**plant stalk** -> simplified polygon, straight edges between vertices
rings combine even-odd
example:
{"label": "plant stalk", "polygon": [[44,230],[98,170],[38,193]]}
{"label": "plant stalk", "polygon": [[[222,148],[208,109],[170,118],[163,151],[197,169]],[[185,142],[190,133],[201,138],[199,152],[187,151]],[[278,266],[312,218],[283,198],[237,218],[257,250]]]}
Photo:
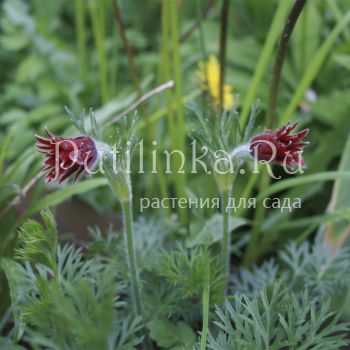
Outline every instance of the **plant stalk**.
{"label": "plant stalk", "polygon": [[143,314],[142,304],[141,301],[139,287],[139,279],[136,260],[133,239],[133,226],[132,207],[132,203],[131,199],[128,201],[122,201],[123,218],[124,232],[124,238],[126,247],[128,268],[129,268],[129,274],[132,292],[134,310],[137,316],[142,316]]}
{"label": "plant stalk", "polygon": [[[259,249],[258,250],[259,244],[259,235],[261,230],[261,226],[264,220],[266,209],[264,205],[262,200],[257,202],[257,206],[254,218],[254,223],[253,225],[249,243],[245,253],[243,264],[248,267],[254,260],[254,255],[258,255]],[[270,183],[270,178],[268,172],[264,172],[260,175],[260,179],[259,193],[262,193]]]}
{"label": "plant stalk", "polygon": [[294,5],[292,8],[285,25],[279,42],[273,70],[272,81],[270,87],[267,114],[266,113],[267,127],[271,129],[274,127],[275,121],[275,111],[280,80],[281,72],[285,58],[290,38],[296,23],[307,1],[308,0],[296,0]]}
{"label": "plant stalk", "polygon": [[206,270],[205,283],[203,290],[202,299],[202,311],[203,315],[202,316],[203,320],[202,327],[201,341],[200,350],[206,350],[206,343],[208,331],[209,321],[209,312],[210,290],[210,266],[207,266]]}
{"label": "plant stalk", "polygon": [[227,293],[230,271],[230,244],[231,246],[230,217],[231,211],[228,207],[230,197],[232,192],[232,188],[221,191],[222,210],[223,220],[223,232],[221,252],[222,252],[222,260],[224,269],[226,285],[225,290],[225,294]]}
{"label": "plant stalk", "polygon": [[221,109],[223,109],[223,103],[224,79],[226,64],[226,52],[227,40],[228,18],[228,14],[230,1],[228,0],[223,0],[221,12],[221,19],[220,42],[220,88],[219,92],[220,104]]}

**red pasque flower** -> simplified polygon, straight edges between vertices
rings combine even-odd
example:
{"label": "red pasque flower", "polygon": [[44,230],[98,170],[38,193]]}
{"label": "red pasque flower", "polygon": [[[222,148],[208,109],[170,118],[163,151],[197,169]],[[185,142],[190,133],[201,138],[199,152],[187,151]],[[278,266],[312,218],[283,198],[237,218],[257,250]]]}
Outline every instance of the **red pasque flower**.
{"label": "red pasque flower", "polygon": [[299,122],[292,124],[289,122],[281,128],[275,131],[270,130],[266,130],[262,133],[254,137],[250,142],[249,148],[251,155],[259,160],[272,161],[278,164],[285,164],[288,168],[292,168],[295,164],[305,168],[305,163],[302,158],[301,154],[304,148],[309,142],[303,141],[302,140],[308,133],[310,129],[306,129],[294,134],[290,133],[295,129]]}
{"label": "red pasque flower", "polygon": [[64,138],[54,135],[45,128],[45,131],[49,139],[36,135],[36,138],[38,142],[37,146],[46,159],[44,163],[45,167],[42,171],[47,171],[45,178],[47,184],[57,179],[59,184],[63,182],[72,175],[74,175],[74,182],[84,171],[89,172],[92,168],[97,160],[98,154],[94,140],[87,136],[81,136],[70,138]]}

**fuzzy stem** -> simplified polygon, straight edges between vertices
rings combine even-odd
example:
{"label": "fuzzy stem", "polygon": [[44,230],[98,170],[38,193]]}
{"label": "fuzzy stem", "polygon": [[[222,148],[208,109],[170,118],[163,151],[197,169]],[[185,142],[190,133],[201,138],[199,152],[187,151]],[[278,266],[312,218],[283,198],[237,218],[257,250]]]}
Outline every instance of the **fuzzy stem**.
{"label": "fuzzy stem", "polygon": [[275,121],[275,111],[276,105],[281,72],[288,46],[291,35],[295,26],[297,20],[302,12],[307,0],[296,0],[296,1],[289,15],[280,39],[277,51],[273,72],[273,76],[270,88],[268,106],[266,118],[268,128],[273,128]]}
{"label": "fuzzy stem", "polygon": [[[141,316],[143,325],[145,328],[145,322],[143,310],[142,302],[140,294],[140,288],[139,277],[136,259],[133,240],[133,226],[132,203],[131,197],[129,201],[121,201],[123,213],[124,237],[126,247],[127,257],[127,264],[128,262],[130,280],[132,291],[134,311],[135,311],[136,315]],[[152,350],[153,348],[151,341],[148,335],[149,334],[145,334],[144,343],[143,349],[148,350]]]}
{"label": "fuzzy stem", "polygon": [[[252,229],[250,240],[245,254],[243,264],[248,267],[254,260],[259,253],[259,248],[258,250],[259,242],[259,235],[261,231],[261,226],[263,222],[265,215],[266,209],[262,201],[258,201],[254,219],[254,223]],[[261,180],[259,188],[259,193],[262,193],[269,184],[270,182],[270,178],[268,172],[263,172],[260,177]]]}
{"label": "fuzzy stem", "polygon": [[224,86],[225,64],[227,40],[228,15],[230,1],[228,0],[223,0],[223,2],[221,12],[221,20],[220,43],[220,91],[219,89],[220,105],[223,110],[223,96]]}
{"label": "fuzzy stem", "polygon": [[221,194],[222,205],[223,225],[223,230],[222,247],[221,247],[223,263],[226,284],[225,291],[226,295],[229,280],[230,268],[230,246],[231,242],[230,227],[230,214],[231,212],[228,207],[229,201],[231,195],[232,189],[221,190]]}
{"label": "fuzzy stem", "polygon": [[202,295],[202,308],[203,316],[202,314],[203,321],[202,328],[201,341],[200,350],[206,350],[206,343],[208,331],[209,319],[209,312],[210,290],[210,266],[207,266],[206,271],[206,277]]}
{"label": "fuzzy stem", "polygon": [[130,280],[131,286],[135,313],[139,316],[143,315],[139,287],[139,279],[134,248],[133,237],[133,230],[132,207],[132,200],[128,201],[121,201],[123,212],[124,238],[126,246],[127,257],[127,261],[129,270]]}

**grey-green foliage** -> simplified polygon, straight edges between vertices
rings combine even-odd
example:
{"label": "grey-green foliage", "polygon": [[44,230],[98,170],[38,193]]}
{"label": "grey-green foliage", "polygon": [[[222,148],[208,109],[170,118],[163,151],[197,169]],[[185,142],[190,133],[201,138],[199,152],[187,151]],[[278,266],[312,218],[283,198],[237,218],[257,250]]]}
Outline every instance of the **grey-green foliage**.
{"label": "grey-green foliage", "polygon": [[350,285],[350,251],[348,247],[341,247],[336,251],[334,251],[332,245],[323,243],[320,238],[316,238],[314,245],[306,242],[298,246],[296,243],[292,242],[287,246],[286,250],[280,253],[280,259],[285,265],[285,271],[282,277],[295,290],[306,287],[315,295],[324,297],[331,296],[342,291]]}
{"label": "grey-green foliage", "polygon": [[11,319],[12,307],[10,307],[4,314],[1,318],[0,321],[0,349],[3,350],[24,350],[25,348],[21,346],[17,345],[14,344],[11,338],[12,338],[14,329],[8,331],[6,335],[2,336],[4,333],[4,329],[5,331],[8,326]]}
{"label": "grey-green foliage", "polygon": [[[213,350],[240,349],[278,349],[282,348],[295,349],[337,349],[346,343],[344,339],[345,331],[349,329],[348,324],[338,324],[338,319],[330,313],[328,298],[344,291],[349,284],[350,278],[350,253],[348,249],[343,247],[335,251],[318,237],[314,243],[304,242],[299,245],[292,241],[279,254],[279,259],[267,261],[259,267],[255,266],[251,270],[241,269],[233,280],[234,300],[232,304],[226,301],[222,308],[217,308],[216,336],[210,335],[208,348]],[[279,284],[275,281],[280,279]]]}
{"label": "grey-green foliage", "polygon": [[[166,245],[166,240],[169,239],[170,234],[178,228],[178,224],[170,220],[163,218],[147,218],[140,216],[134,223],[134,239],[135,251],[137,255],[138,265],[140,271],[146,269],[157,260],[160,249]],[[102,233],[98,227],[88,229],[91,237],[92,237],[93,241],[89,243],[88,253],[92,255],[98,255],[111,258],[118,261],[118,270],[123,270],[127,276],[127,267],[125,261],[125,244],[122,233],[121,231],[114,231],[112,226],[109,228],[106,233]]]}
{"label": "grey-green foliage", "polygon": [[260,101],[258,99],[252,106],[248,124],[244,131],[240,124],[238,111],[236,105],[229,111],[224,110],[221,114],[219,111],[215,117],[211,116],[210,113],[204,114],[200,108],[195,104],[193,103],[189,105],[189,110],[193,120],[193,136],[197,138],[201,143],[204,146],[208,147],[210,155],[216,159],[215,152],[218,150],[223,150],[230,153],[235,146],[247,142],[252,135],[256,118],[259,112]]}
{"label": "grey-green foliage", "polygon": [[260,266],[253,266],[250,270],[241,268],[234,277],[232,281],[232,288],[234,292],[244,293],[249,296],[256,296],[261,289],[275,281],[278,276],[278,267],[274,260],[270,260],[265,262]]}
{"label": "grey-green foliage", "polygon": [[318,296],[322,298],[326,298],[331,297],[346,290],[350,283],[350,250],[346,247],[341,247],[335,252],[330,244],[325,244],[318,236],[313,244],[306,241],[299,245],[294,242],[288,243],[284,249],[279,254],[279,258],[265,263],[258,267],[254,266],[251,270],[241,269],[234,278],[232,287],[235,292],[239,292],[254,296],[264,287],[272,283],[277,279],[281,279],[288,289],[296,292],[302,289],[307,288],[313,296]]}
{"label": "grey-green foliage", "polygon": [[8,259],[2,262],[10,287],[17,340],[23,339],[34,347],[42,347],[48,349],[100,349],[127,350],[134,349],[141,340],[136,334],[140,329],[140,320],[131,318],[125,310],[125,304],[119,300],[118,296],[122,291],[125,285],[119,281],[116,264],[112,261],[107,264],[99,258],[86,259],[83,255],[81,250],[69,245],[62,246],[56,245],[57,233],[51,213],[47,210],[42,213],[44,225],[34,221],[26,222],[20,230],[21,247],[18,251],[19,257],[26,262],[21,263]]}
{"label": "grey-green foliage", "polygon": [[216,308],[217,321],[214,322],[216,327],[208,336],[207,348],[211,350],[254,350],[259,349],[264,350],[293,349],[297,350],[316,349],[321,350],[338,349],[349,342],[345,338],[349,328],[348,324],[338,322],[338,318],[330,311],[329,303],[320,303],[319,299],[310,297],[307,290],[297,294],[286,292],[278,281],[273,286],[264,288],[257,296],[253,297],[238,293],[234,294],[233,302],[226,301],[222,306]]}
{"label": "grey-green foliage", "polygon": [[[87,118],[85,110],[81,110],[83,111],[78,115],[74,114],[68,107],[64,107],[69,116],[71,121],[80,133],[84,135],[91,135],[95,140],[99,141],[103,141],[103,131],[101,127],[99,126],[92,108],[90,108],[88,114],[88,118]],[[89,121],[89,125],[87,125],[88,120]]]}

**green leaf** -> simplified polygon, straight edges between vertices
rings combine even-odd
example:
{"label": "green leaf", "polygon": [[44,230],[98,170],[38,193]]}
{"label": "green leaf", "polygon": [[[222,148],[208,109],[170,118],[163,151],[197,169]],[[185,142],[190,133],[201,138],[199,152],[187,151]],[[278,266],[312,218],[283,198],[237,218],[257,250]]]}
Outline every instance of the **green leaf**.
{"label": "green leaf", "polygon": [[29,292],[35,288],[35,280],[29,277],[24,268],[18,263],[11,259],[1,259],[1,268],[5,271],[6,277],[8,281],[13,308],[13,315],[15,322],[15,339],[18,340],[22,337],[25,327],[21,313],[22,308],[26,301]]}
{"label": "green leaf", "polygon": [[335,55],[334,58],[335,62],[350,71],[350,55],[344,55],[338,54],[340,55]]}
{"label": "green leaf", "polygon": [[321,30],[323,23],[322,17],[320,15],[320,9],[316,2],[308,2],[305,7],[299,19],[291,37],[291,50],[290,50],[297,72],[297,77],[300,78],[304,74],[307,63],[312,60],[319,46]]}
{"label": "green leaf", "polygon": [[166,319],[155,319],[148,323],[148,327],[150,331],[150,335],[153,340],[155,340],[158,346],[166,349],[173,350],[184,350],[191,349],[195,345],[196,341],[196,334],[185,322],[181,321],[175,324]]}
{"label": "green leaf", "polygon": [[[319,120],[323,123],[327,123],[328,125],[333,127],[338,124],[342,125],[344,118],[347,118],[350,107],[350,90],[332,90],[326,95],[321,96],[317,101],[312,104],[313,115],[315,119]],[[335,128],[331,131],[339,137],[339,133],[338,133]]]}
{"label": "green leaf", "polygon": [[[344,209],[350,208],[350,180],[343,178],[337,178],[334,184],[331,200],[328,207],[328,211],[332,213]],[[324,229],[325,239],[332,242],[338,241],[338,245],[344,243],[348,238],[350,234],[350,219],[345,219],[334,222],[327,223]],[[349,134],[346,145],[344,148],[341,160],[339,165],[338,172],[350,172],[350,136]]]}
{"label": "green leaf", "polygon": [[328,35],[322,46],[318,50],[315,55],[313,59],[308,66],[303,77],[300,82],[299,86],[297,87],[296,91],[285,112],[281,119],[281,123],[285,123],[290,119],[302,98],[304,94],[307,89],[311,84],[319,71],[323,63],[326,58],[339,35],[343,30],[350,22],[350,11],[348,11],[343,17],[336,27]]}
{"label": "green leaf", "polygon": [[[196,232],[195,223],[191,227],[191,235],[186,241],[186,247],[191,248],[195,246],[204,245],[210,245],[221,240],[222,236],[222,230],[223,232],[222,226],[223,220],[222,215],[217,213],[212,216],[208,221],[206,221],[200,230]],[[238,217],[230,217],[230,226],[232,230],[233,230],[245,224],[246,224],[246,220]]]}
{"label": "green leaf", "polygon": [[13,343],[8,343],[7,340],[6,340],[1,337],[0,338],[0,346],[1,350],[25,350],[25,348],[19,345],[11,344]]}
{"label": "green leaf", "polygon": [[273,52],[274,47],[277,41],[280,34],[280,30],[282,27],[285,20],[285,17],[290,7],[290,2],[286,1],[280,1],[277,9],[268,32],[267,37],[258,62],[257,62],[255,71],[248,91],[242,107],[242,111],[240,117],[241,125],[244,127],[248,118],[250,109],[253,102],[256,98],[256,94],[259,86],[263,77],[266,72],[268,65],[272,60]]}
{"label": "green leaf", "polygon": [[319,181],[328,181],[337,179],[341,178],[342,179],[350,179],[350,171],[341,172],[337,171],[330,171],[328,172],[322,172],[315,174],[307,175],[281,181],[278,182],[272,185],[266,190],[261,193],[257,198],[257,201],[262,200],[267,197],[280,191],[297,186],[303,185],[304,184],[311,183]]}
{"label": "green leaf", "polygon": [[105,178],[97,178],[93,179],[89,179],[78,183],[74,183],[66,187],[61,188],[54,192],[47,195],[40,200],[26,213],[26,218],[36,213],[42,209],[49,206],[53,206],[61,203],[74,195],[81,194],[92,190],[99,187],[104,186],[108,184],[108,180]]}
{"label": "green leaf", "polygon": [[6,159],[7,153],[9,146],[11,138],[12,138],[15,131],[16,130],[15,127],[12,127],[6,135],[2,141],[2,143],[0,149],[0,177],[2,173],[3,175],[3,171]]}

